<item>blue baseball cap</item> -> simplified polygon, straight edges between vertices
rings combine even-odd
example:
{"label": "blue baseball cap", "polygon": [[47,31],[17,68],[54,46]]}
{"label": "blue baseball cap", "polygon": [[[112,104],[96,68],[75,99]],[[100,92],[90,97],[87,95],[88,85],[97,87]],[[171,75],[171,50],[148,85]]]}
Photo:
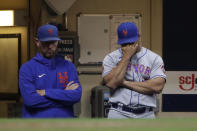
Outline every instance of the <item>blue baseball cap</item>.
{"label": "blue baseball cap", "polygon": [[133,43],[137,41],[138,39],[138,34],[139,36],[138,31],[138,29],[135,23],[129,22],[124,22],[120,24],[117,30],[118,34],[118,42],[116,42],[120,45],[122,45],[128,43]]}
{"label": "blue baseball cap", "polygon": [[48,24],[46,24],[41,26],[40,26],[38,30],[37,35],[38,39],[42,42],[52,41],[56,41],[61,40],[58,36],[58,30],[56,26]]}

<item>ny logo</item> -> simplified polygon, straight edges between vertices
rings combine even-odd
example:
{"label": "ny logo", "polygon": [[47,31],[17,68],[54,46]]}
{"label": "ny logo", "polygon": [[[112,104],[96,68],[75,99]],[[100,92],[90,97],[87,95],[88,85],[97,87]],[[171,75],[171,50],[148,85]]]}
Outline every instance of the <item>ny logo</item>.
{"label": "ny logo", "polygon": [[62,72],[58,72],[59,77],[58,78],[60,83],[63,84],[64,89],[66,87],[66,83],[68,83],[68,79],[67,72],[63,72],[63,76],[61,73]]}
{"label": "ny logo", "polygon": [[124,36],[126,37],[128,33],[128,31],[126,30],[124,30],[122,31]]}
{"label": "ny logo", "polygon": [[53,32],[53,31],[54,30],[50,29],[48,31],[51,36]]}

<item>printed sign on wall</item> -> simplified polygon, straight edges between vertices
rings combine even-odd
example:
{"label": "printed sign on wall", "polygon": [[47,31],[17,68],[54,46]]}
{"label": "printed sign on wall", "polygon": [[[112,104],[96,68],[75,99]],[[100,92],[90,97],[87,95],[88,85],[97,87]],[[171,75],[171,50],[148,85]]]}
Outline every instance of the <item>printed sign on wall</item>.
{"label": "printed sign on wall", "polygon": [[73,61],[74,53],[74,40],[70,38],[60,38],[63,39],[59,41],[58,49],[58,53],[64,56],[65,59],[70,61],[73,62],[75,61]]}
{"label": "printed sign on wall", "polygon": [[197,94],[197,71],[166,71],[167,79],[166,84],[163,90],[163,94]]}

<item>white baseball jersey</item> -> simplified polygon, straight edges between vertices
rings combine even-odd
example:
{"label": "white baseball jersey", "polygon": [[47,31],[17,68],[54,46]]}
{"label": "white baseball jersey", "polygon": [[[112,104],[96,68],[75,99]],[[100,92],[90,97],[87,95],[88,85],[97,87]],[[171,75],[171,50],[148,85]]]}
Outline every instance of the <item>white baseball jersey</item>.
{"label": "white baseball jersey", "polygon": [[[142,47],[140,51],[133,56],[128,65],[125,77],[125,79],[132,81],[136,81],[141,82],[159,77],[166,79],[166,78],[163,61],[161,57],[157,54],[143,47]],[[114,94],[114,95],[110,97],[109,101],[112,102],[120,102],[126,105],[138,105],[136,104],[144,105],[152,107],[156,107],[156,94],[150,95],[145,95],[126,88],[119,88]],[[120,48],[108,54],[104,59],[103,64],[104,70],[102,76],[106,76],[112,69],[112,68],[116,67],[119,62],[121,59],[123,54],[121,48]]]}

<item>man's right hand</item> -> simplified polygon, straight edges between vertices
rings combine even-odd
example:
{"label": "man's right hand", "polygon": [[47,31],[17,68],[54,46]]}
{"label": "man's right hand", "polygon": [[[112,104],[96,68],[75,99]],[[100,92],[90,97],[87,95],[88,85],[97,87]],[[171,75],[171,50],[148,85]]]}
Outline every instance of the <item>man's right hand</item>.
{"label": "man's right hand", "polygon": [[133,44],[124,45],[126,46],[123,45],[121,49],[122,49],[123,55],[124,58],[129,59],[135,54],[139,46],[137,42]]}

